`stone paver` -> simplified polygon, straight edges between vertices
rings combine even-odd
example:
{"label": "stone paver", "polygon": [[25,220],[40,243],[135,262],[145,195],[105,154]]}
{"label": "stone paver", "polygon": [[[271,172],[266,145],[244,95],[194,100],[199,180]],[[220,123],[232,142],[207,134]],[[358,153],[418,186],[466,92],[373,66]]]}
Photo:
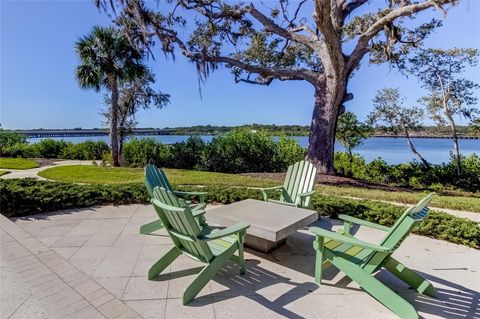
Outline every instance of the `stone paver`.
{"label": "stone paver", "polygon": [[[181,303],[182,291],[195,277],[202,265],[184,256],[179,257],[160,277],[153,281],[147,280],[146,273],[151,265],[171,247],[171,242],[164,230],[149,236],[138,234],[139,225],[154,220],[155,214],[151,207],[140,205],[112,206],[78,209],[14,219],[12,222],[1,216],[1,256],[0,263],[2,275],[2,318],[148,318],[308,318],[396,318],[391,312],[332,267],[325,271],[326,279],[320,287],[313,282],[315,256],[312,246],[313,237],[304,229],[287,238],[286,244],[268,254],[246,249],[247,273],[240,277],[236,264],[228,263],[205,287],[194,301],[186,306]],[[433,282],[439,298],[431,299],[417,294],[386,272],[380,271],[376,276],[414,304],[423,318],[480,318],[480,255],[478,250],[411,234],[395,254],[404,263]],[[382,233],[361,228],[356,235],[365,240],[375,242],[382,237]],[[324,218],[316,223],[322,227],[336,229],[338,222]]]}
{"label": "stone paver", "polygon": [[[137,313],[105,289],[94,280],[84,274],[76,268],[68,261],[0,214],[1,238],[0,252],[1,268],[1,318],[113,318],[119,315],[132,318],[139,317]],[[108,307],[103,305],[110,303]]]}

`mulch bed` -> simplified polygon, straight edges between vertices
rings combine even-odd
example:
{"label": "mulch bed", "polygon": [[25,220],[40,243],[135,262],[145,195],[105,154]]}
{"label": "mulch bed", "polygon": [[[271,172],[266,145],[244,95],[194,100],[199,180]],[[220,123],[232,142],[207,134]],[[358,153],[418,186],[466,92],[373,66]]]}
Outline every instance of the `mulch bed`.
{"label": "mulch bed", "polygon": [[37,158],[33,160],[36,161],[39,165],[41,167],[51,165],[53,165],[55,161],[59,161],[58,160],[42,158]]}

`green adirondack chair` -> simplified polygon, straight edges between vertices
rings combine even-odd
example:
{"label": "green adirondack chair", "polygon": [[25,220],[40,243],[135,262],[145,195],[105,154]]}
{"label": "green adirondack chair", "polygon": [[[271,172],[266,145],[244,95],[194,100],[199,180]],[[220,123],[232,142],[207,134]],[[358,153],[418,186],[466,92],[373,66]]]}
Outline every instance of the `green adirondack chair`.
{"label": "green adirondack chair", "polygon": [[[317,169],[310,161],[304,160],[306,161],[301,161],[289,166],[283,186],[272,187],[268,188],[262,188],[261,190],[265,201],[273,202],[291,206],[299,207],[310,208],[310,200],[312,195],[315,194],[314,186]],[[276,190],[281,190],[280,200],[268,198],[270,193]]]}
{"label": "green adirondack chair", "polygon": [[[169,182],[167,177],[163,170],[159,168],[152,164],[147,164],[145,168],[145,184],[150,197],[153,198],[153,189],[158,186],[165,188],[173,193],[178,196],[198,196],[199,200],[199,204],[193,204],[190,202],[179,199],[183,206],[189,206],[193,211],[197,211],[204,210],[206,205],[205,198],[206,192],[188,192],[174,191],[173,188]],[[149,234],[155,231],[163,228],[163,224],[159,218],[158,220],[151,222],[140,227],[140,234]],[[202,214],[199,214],[198,219],[199,223],[204,223],[205,221]]]}
{"label": "green adirondack chair", "polygon": [[[148,276],[150,280],[155,278],[173,262],[176,258],[182,254],[198,261],[206,264],[195,279],[185,290],[183,296],[183,305],[191,301],[228,260],[233,260],[239,264],[241,276],[245,273],[245,264],[243,250],[243,245],[245,234],[249,224],[241,222],[227,228],[213,231],[206,225],[202,227],[195,221],[194,216],[195,215],[189,207],[183,207],[176,196],[171,192],[159,187],[154,188],[152,203],[155,209],[173,242],[175,246],[169,251],[149,269]],[[234,255],[238,250],[238,256]]]}
{"label": "green adirondack chair", "polygon": [[[413,318],[418,318],[418,314],[412,305],[372,275],[382,267],[409,285],[420,293],[435,298],[435,289],[431,283],[392,257],[393,252],[397,249],[418,223],[428,215],[427,205],[434,194],[432,193],[424,198],[416,205],[407,209],[391,228],[366,221],[346,215],[338,215],[344,222],[344,228],[342,232],[332,232],[316,227],[311,227],[310,230],[316,237],[313,245],[316,252],[315,281],[321,285],[322,269],[328,268],[332,264],[347,275],[351,279],[357,283],[372,296],[400,317],[408,319]],[[377,245],[354,238],[349,232],[352,224],[356,224],[387,232],[383,240]]]}

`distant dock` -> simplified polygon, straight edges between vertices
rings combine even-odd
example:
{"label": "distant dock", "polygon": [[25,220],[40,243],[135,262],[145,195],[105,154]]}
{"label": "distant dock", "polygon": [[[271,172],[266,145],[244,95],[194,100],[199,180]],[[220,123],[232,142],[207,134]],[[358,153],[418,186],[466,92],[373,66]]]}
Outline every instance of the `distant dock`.
{"label": "distant dock", "polygon": [[[71,130],[20,130],[14,131],[18,133],[25,134],[29,138],[45,138],[78,137],[101,136],[109,136],[109,131],[105,130],[91,129],[87,129],[77,130],[73,129]],[[144,129],[140,130],[134,130],[131,135],[170,135],[169,130],[161,129]]]}

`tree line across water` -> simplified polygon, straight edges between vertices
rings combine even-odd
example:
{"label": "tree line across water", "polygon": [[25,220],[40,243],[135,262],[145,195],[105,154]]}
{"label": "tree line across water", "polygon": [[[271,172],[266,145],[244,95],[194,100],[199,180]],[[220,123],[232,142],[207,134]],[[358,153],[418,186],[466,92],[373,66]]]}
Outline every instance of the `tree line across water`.
{"label": "tree line across water", "polygon": [[[178,127],[166,127],[162,128],[142,127],[137,127],[132,129],[132,133],[138,135],[142,135],[142,131],[149,131],[158,130],[167,135],[202,135],[213,136],[223,134],[235,129],[249,129],[257,131],[261,130],[269,132],[275,135],[298,136],[309,136],[309,127],[305,125],[287,125],[265,124],[258,124],[254,123],[245,125],[231,126],[201,125]],[[449,137],[451,133],[449,126],[422,126],[422,129],[413,130],[412,133],[415,137]],[[480,122],[479,125],[461,125],[457,126],[459,136],[480,137]],[[108,134],[108,128],[100,128],[84,129],[80,127],[70,129],[46,129],[40,128],[25,130],[19,129],[14,131],[18,133],[23,133],[26,131],[50,131],[54,132],[71,131],[75,131],[90,130]],[[372,136],[376,136],[397,137],[402,135],[395,135],[390,133],[386,133],[381,127],[373,127]]]}

